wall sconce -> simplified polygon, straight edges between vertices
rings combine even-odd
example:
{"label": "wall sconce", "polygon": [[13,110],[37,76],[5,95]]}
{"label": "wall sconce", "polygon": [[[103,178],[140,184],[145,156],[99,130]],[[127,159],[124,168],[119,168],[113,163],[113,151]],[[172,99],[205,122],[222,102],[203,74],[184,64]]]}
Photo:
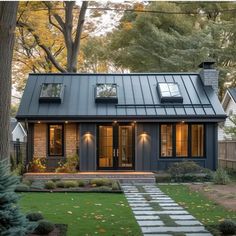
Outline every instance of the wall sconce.
{"label": "wall sconce", "polygon": [[148,134],[144,131],[145,132],[141,133],[140,137],[141,135],[141,139],[143,142],[147,140],[147,138]]}
{"label": "wall sconce", "polygon": [[40,122],[42,121],[37,121],[38,124],[42,123]]}
{"label": "wall sconce", "polygon": [[117,120],[113,121],[114,124],[118,123],[117,122]]}
{"label": "wall sconce", "polygon": [[84,136],[86,141],[90,141],[91,139],[91,133],[90,132],[86,132]]}
{"label": "wall sconce", "polygon": [[65,121],[65,124],[68,124],[68,121]]}

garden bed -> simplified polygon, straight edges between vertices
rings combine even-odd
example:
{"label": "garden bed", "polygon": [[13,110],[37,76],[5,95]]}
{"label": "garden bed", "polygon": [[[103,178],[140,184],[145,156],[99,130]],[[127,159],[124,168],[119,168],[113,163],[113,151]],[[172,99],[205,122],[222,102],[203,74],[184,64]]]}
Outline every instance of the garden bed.
{"label": "garden bed", "polygon": [[82,193],[96,192],[107,193],[123,193],[119,181],[115,180],[103,179],[93,179],[89,181],[87,180],[53,180],[46,181],[44,180],[24,180],[17,186],[15,191],[18,192],[57,192],[66,193],[64,192],[77,193],[75,192]]}

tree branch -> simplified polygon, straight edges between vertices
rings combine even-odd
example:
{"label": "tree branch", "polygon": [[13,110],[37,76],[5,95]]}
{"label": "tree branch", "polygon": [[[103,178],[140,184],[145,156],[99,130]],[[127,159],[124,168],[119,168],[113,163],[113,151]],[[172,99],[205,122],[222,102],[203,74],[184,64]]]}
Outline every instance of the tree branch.
{"label": "tree branch", "polygon": [[52,54],[48,47],[42,43],[41,42],[39,37],[35,32],[35,31],[32,27],[27,24],[20,21],[18,21],[17,24],[18,27],[22,27],[27,29],[33,36],[38,45],[38,46],[42,48],[46,54],[48,58],[52,63],[59,71],[64,73],[65,72],[67,71],[61,66],[60,65],[56,60],[54,56]]}

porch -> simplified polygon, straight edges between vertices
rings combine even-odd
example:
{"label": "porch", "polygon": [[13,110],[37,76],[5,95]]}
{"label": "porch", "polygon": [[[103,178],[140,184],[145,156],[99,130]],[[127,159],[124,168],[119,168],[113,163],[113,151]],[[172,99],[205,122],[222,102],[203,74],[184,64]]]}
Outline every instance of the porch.
{"label": "porch", "polygon": [[106,178],[114,180],[117,180],[123,183],[123,182],[148,183],[155,183],[155,177],[154,173],[150,172],[130,172],[132,171],[115,172],[111,171],[107,172],[103,171],[99,171],[97,172],[88,172],[68,173],[54,173],[50,172],[46,173],[25,173],[24,176],[25,179],[38,180],[51,180],[55,179],[72,180],[89,180],[97,178]]}

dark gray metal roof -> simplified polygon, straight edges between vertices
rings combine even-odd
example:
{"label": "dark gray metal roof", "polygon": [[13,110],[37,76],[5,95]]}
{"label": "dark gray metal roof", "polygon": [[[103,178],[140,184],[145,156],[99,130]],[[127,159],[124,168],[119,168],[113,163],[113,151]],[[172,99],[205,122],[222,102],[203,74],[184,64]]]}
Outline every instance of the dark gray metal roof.
{"label": "dark gray metal roof", "polygon": [[229,88],[228,90],[234,101],[236,104],[236,88]]}
{"label": "dark gray metal roof", "polygon": [[[152,74],[144,73],[138,74],[30,74],[21,102],[17,116],[18,119],[75,119],[79,120],[100,119],[129,119],[127,118],[142,119],[194,119],[198,118],[214,120],[221,120],[225,118],[225,114],[219,101],[212,88],[208,86],[203,86],[200,76],[196,73],[154,73]],[[183,97],[183,104],[175,103],[169,104],[161,103],[156,88],[158,82],[174,82],[178,83]],[[95,104],[94,89],[97,83],[116,83],[118,86],[118,104]],[[63,83],[65,86],[63,102],[61,104],[57,103],[39,103],[40,88],[43,83]]]}

